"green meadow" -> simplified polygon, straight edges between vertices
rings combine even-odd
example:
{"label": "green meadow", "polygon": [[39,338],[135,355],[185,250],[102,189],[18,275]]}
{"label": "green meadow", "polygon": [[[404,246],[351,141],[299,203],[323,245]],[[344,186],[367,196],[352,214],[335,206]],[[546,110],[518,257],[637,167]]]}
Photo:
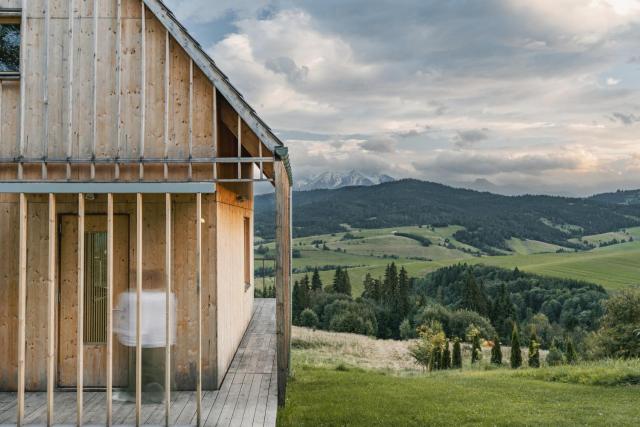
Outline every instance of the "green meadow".
{"label": "green meadow", "polygon": [[[362,293],[362,282],[367,272],[375,277],[382,276],[386,265],[392,261],[406,268],[411,276],[420,276],[444,266],[461,262],[486,264],[507,268],[518,268],[524,271],[544,275],[588,281],[599,284],[613,291],[640,284],[640,227],[592,236],[584,236],[583,240],[596,244],[617,239],[626,242],[579,252],[565,251],[557,252],[561,247],[542,242],[528,240],[510,239],[507,243],[511,251],[499,256],[475,255],[480,251],[456,240],[453,235],[460,227],[453,226],[437,228],[430,228],[425,226],[354,230],[347,232],[306,237],[294,239],[293,249],[297,252],[293,262],[295,280],[301,278],[305,271],[317,267],[321,270],[320,275],[325,285],[331,283],[334,267],[338,265],[348,268],[354,295]],[[414,234],[428,238],[433,243],[428,247],[413,239],[397,235],[396,233]],[[274,243],[264,245],[273,255]],[[256,282],[258,287],[262,286],[263,280],[257,277]],[[272,284],[271,279],[267,278],[265,284]],[[256,257],[260,259],[264,255],[256,253]]]}

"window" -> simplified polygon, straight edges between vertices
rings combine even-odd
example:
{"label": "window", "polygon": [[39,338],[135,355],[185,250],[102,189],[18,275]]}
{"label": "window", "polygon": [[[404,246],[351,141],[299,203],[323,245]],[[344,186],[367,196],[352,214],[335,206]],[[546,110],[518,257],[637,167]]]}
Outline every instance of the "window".
{"label": "window", "polygon": [[245,290],[250,286],[252,281],[251,266],[251,255],[252,250],[251,243],[251,219],[245,216],[244,221],[244,274]]}
{"label": "window", "polygon": [[106,298],[107,282],[107,271],[106,267],[107,259],[107,232],[87,232],[85,235],[85,265],[84,269],[85,273],[84,308],[84,344],[106,344],[107,302]]}
{"label": "window", "polygon": [[0,79],[4,76],[18,76],[20,71],[20,24],[17,22],[8,21],[5,19],[3,20],[0,14]]}

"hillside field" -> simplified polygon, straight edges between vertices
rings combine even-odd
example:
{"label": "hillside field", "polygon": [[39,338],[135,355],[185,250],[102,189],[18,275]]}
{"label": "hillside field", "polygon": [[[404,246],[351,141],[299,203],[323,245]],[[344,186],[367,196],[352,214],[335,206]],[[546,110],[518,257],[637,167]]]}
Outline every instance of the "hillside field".
{"label": "hillside field", "polygon": [[[622,231],[584,237],[584,240],[596,243],[617,239],[633,237],[633,241],[577,252],[556,252],[560,247],[541,242],[513,239],[508,242],[513,252],[500,256],[475,256],[480,250],[455,240],[452,235],[461,228],[456,226],[432,228],[426,227],[401,227],[378,229],[366,229],[294,239],[293,248],[300,256],[293,259],[294,276],[297,280],[314,267],[327,270],[320,272],[324,285],[331,283],[335,266],[339,265],[348,267],[354,295],[362,293],[362,282],[367,272],[375,277],[382,276],[386,265],[392,261],[406,268],[411,276],[420,276],[444,266],[461,262],[486,264],[507,268],[517,268],[531,273],[589,281],[601,285],[610,290],[617,290],[640,283],[640,227],[635,227]],[[417,240],[397,235],[397,233],[422,236],[433,242],[430,246],[424,246]],[[274,243],[263,245],[273,255]],[[261,278],[256,278],[256,286],[261,287],[263,282]],[[266,285],[272,284],[272,279],[267,278]],[[256,258],[261,258],[263,254],[256,253]],[[256,267],[261,265],[261,261],[256,261]]]}
{"label": "hillside field", "polygon": [[[640,392],[639,361],[606,361],[537,369],[523,368],[516,370],[488,367],[486,354],[479,367],[473,368],[467,363],[462,370],[443,371],[424,373],[413,365],[406,352],[407,342],[376,340],[368,337],[294,328],[292,377],[289,383],[286,407],[278,412],[278,426],[359,426],[486,425],[595,425],[634,426],[640,414],[637,397]],[[463,359],[469,359],[466,351]]]}

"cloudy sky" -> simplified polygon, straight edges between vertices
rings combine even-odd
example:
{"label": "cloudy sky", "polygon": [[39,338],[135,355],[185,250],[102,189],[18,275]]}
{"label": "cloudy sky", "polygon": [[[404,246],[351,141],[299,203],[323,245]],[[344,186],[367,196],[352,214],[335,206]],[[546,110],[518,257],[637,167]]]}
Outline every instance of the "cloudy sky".
{"label": "cloudy sky", "polygon": [[327,170],[342,171],[353,169],[458,185],[486,179],[503,192],[530,192],[580,195],[620,188],[640,188],[640,0],[215,0],[165,0],[172,9],[264,119],[289,146],[297,178]]}

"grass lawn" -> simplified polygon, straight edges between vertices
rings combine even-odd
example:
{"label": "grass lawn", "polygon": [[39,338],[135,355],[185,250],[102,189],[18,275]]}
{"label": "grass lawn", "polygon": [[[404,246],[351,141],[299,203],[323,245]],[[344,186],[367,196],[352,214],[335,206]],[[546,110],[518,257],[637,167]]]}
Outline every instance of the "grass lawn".
{"label": "grass lawn", "polygon": [[405,377],[369,370],[304,366],[296,363],[294,355],[294,376],[289,384],[286,408],[278,412],[278,426],[414,426],[437,425],[598,425],[626,426],[636,425],[640,416],[640,386],[601,386],[554,382],[517,376],[510,370],[446,372]]}

